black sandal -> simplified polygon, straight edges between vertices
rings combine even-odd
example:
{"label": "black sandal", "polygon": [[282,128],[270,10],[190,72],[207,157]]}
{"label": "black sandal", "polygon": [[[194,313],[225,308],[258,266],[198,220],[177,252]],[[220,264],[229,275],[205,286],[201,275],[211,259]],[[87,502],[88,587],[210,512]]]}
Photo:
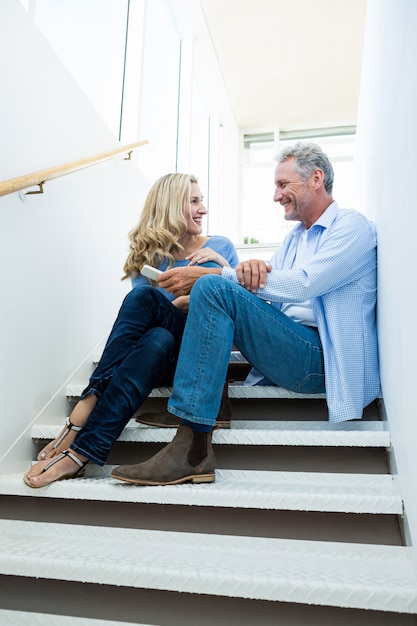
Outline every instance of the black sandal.
{"label": "black sandal", "polygon": [[[72,424],[70,417],[67,417],[65,421],[66,427],[53,446],[52,445],[51,451],[56,449],[62,442],[71,430],[78,432],[82,430],[82,428],[83,427]],[[37,459],[39,461],[45,460],[45,458],[40,457],[44,449],[39,453]]]}
{"label": "black sandal", "polygon": [[45,484],[41,485],[36,485],[31,483],[27,474],[24,475],[23,479],[26,485],[32,488],[37,488],[44,487],[54,482],[83,476],[85,473],[85,467],[88,463],[88,460],[84,462],[79,459],[76,455],[68,450],[66,450],[51,460],[43,469],[39,475],[41,475],[66,456],[70,458],[79,466],[79,469],[74,473],[64,475]]}

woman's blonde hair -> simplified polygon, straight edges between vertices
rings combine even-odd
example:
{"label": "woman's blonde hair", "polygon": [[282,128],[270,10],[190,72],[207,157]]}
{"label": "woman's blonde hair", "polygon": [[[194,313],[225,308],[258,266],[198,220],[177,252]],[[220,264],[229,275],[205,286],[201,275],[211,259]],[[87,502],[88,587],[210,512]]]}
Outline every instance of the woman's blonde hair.
{"label": "woman's blonde hair", "polygon": [[159,178],[151,188],[146,199],[138,224],[129,234],[130,251],[124,266],[124,275],[121,280],[138,275],[145,264],[157,267],[164,259],[168,259],[168,267],[172,266],[174,260],[173,251],[182,249],[179,241],[187,230],[187,224],[184,212],[185,207],[190,203],[191,189],[192,183],[198,183],[197,178],[188,174],[172,173]]}

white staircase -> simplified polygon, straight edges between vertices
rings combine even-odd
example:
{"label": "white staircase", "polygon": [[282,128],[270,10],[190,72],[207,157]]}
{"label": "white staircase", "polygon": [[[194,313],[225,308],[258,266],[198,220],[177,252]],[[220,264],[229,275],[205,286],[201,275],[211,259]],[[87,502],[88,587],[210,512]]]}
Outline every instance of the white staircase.
{"label": "white staircase", "polygon": [[[216,483],[162,487],[137,487],[110,478],[113,465],[143,461],[173,438],[174,430],[145,427],[131,419],[103,469],[89,464],[85,477],[56,483],[42,489],[31,489],[23,483],[21,474],[0,477],[2,512],[0,523],[0,590],[1,610],[0,624],[96,624],[120,624],[196,625],[331,624],[415,624],[417,612],[417,577],[409,547],[404,546],[401,535],[402,501],[389,470],[390,437],[385,423],[379,420],[377,402],[367,408],[363,421],[329,425],[323,396],[301,396],[276,388],[247,389],[237,382],[229,386],[233,407],[231,430],[215,430],[213,439],[217,461]],[[53,424],[38,424],[33,427],[34,457],[46,439],[56,437],[66,416],[56,416]],[[171,390],[164,388],[153,391],[144,408],[158,410]],[[82,388],[72,384],[66,391],[72,401]]]}

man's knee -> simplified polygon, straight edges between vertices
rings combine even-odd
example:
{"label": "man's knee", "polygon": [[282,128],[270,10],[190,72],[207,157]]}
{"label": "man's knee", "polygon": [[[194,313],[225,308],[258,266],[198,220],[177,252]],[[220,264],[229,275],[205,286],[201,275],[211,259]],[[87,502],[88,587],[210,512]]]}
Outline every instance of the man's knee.
{"label": "man's knee", "polygon": [[210,294],[212,294],[218,290],[222,283],[225,279],[221,275],[215,274],[206,274],[199,278],[193,287],[191,293],[191,297],[201,297],[202,294],[206,297]]}

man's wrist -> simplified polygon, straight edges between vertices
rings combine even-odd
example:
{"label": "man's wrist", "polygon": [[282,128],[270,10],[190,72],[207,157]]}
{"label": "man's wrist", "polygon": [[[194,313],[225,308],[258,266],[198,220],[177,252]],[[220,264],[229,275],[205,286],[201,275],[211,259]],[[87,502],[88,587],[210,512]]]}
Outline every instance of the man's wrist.
{"label": "man's wrist", "polygon": [[211,268],[203,267],[198,267],[200,268],[196,268],[202,273],[199,275],[210,274],[217,274],[221,275],[222,271],[222,268],[217,268],[209,267]]}

